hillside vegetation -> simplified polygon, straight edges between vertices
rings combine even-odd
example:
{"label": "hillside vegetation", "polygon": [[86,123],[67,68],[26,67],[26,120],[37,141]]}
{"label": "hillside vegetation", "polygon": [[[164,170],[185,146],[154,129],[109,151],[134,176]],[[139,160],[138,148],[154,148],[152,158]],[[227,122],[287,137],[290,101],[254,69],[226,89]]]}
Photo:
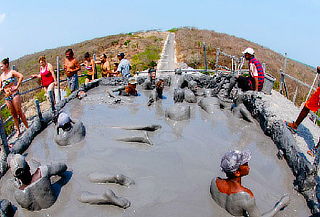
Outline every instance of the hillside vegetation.
{"label": "hillside vegetation", "polygon": [[[207,46],[207,53],[209,68],[213,69],[215,64],[216,48],[219,48],[226,53],[240,57],[242,51],[247,47],[251,47],[255,50],[257,59],[266,64],[267,72],[277,78],[277,81],[274,88],[279,89],[279,80],[280,76],[279,72],[280,68],[283,68],[284,62],[284,58],[282,55],[255,43],[234,36],[207,30],[201,30],[194,28],[183,28],[175,29],[177,28],[170,30],[176,33],[176,46],[178,62],[184,62],[194,68],[204,68],[203,48],[202,47],[203,42],[205,42]],[[289,74],[310,85],[312,84],[315,74],[312,70],[312,68],[293,60],[288,59],[286,71]],[[297,99],[297,103],[303,102],[308,92],[308,88],[299,86],[299,89]],[[293,97],[297,84],[289,79],[286,79],[290,98]],[[231,68],[231,60],[225,57],[220,56],[219,65],[225,65]]]}
{"label": "hillside vegetation", "polygon": [[[76,58],[82,63],[84,54],[88,51],[91,55],[95,53],[98,59],[101,54],[105,54],[111,57],[112,63],[119,62],[116,56],[119,52],[124,52],[131,63],[133,71],[142,70],[146,69],[148,65],[151,61],[156,61],[159,59],[163,44],[166,37],[166,33],[154,31],[150,31],[148,32],[143,32],[133,33],[114,35],[98,38],[67,46],[50,49],[24,56],[16,60],[12,61],[11,65],[16,65],[19,72],[23,73],[25,79],[30,77],[31,74],[38,73],[39,70],[38,57],[44,55],[46,56],[48,62],[52,64],[56,69],[56,57],[60,56],[60,68],[63,68],[64,54],[68,48],[73,48]],[[22,85],[22,91],[40,85],[36,81],[32,81]],[[64,77],[63,72],[60,76]],[[30,96],[25,97],[29,100]]]}

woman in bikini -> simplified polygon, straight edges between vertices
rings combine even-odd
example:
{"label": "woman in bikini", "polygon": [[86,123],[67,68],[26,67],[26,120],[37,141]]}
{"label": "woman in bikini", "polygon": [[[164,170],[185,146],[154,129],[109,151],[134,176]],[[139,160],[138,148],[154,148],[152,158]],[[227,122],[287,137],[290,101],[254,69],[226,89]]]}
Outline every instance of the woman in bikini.
{"label": "woman in bikini", "polygon": [[[18,89],[23,79],[23,75],[15,70],[11,70],[9,66],[9,58],[8,58],[1,60],[0,67],[2,73],[0,77],[0,91],[4,91],[6,104],[10,111],[14,120],[14,124],[17,129],[17,135],[20,136],[19,119],[20,117],[26,128],[28,128],[28,125],[26,117],[21,107],[21,98]],[[15,81],[18,80],[17,82]]]}
{"label": "woman in bikini", "polygon": [[95,66],[95,61],[92,59],[91,58],[89,53],[87,51],[84,56],[84,61],[83,65],[84,65],[87,72],[86,75],[85,84],[87,84],[87,83],[92,81],[92,80],[96,79],[95,74],[96,74],[95,69],[96,71]]}
{"label": "woman in bikini", "polygon": [[31,75],[32,78],[41,78],[41,84],[45,91],[49,100],[49,102],[55,104],[54,86],[56,86],[56,78],[54,72],[53,66],[49,63],[46,62],[46,58],[45,56],[41,56],[39,57],[40,69],[40,73],[35,75]]}

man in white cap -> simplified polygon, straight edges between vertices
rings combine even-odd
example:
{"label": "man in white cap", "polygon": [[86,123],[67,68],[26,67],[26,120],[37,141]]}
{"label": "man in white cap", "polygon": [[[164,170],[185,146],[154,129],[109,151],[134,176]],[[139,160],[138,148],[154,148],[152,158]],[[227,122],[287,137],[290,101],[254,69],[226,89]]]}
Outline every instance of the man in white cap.
{"label": "man in white cap", "polygon": [[15,179],[15,190],[14,195],[16,200],[19,204],[22,207],[32,211],[37,210],[45,209],[53,205],[57,198],[57,193],[52,186],[50,178],[52,176],[57,175],[61,176],[67,169],[67,167],[64,163],[60,163],[42,166],[38,167],[35,172],[31,174],[29,166],[25,159],[25,157],[19,154],[15,154],[8,157],[11,172]]}
{"label": "man in white cap", "polygon": [[[81,141],[85,136],[86,132],[85,128],[82,122],[80,121],[75,122],[71,119],[69,115],[63,112],[61,112],[58,117],[56,123],[56,128],[57,132],[55,136],[54,137],[55,142],[59,145],[61,146],[65,146],[77,143]],[[62,128],[62,132],[60,132],[61,130]]]}
{"label": "man in white cap", "polygon": [[250,169],[248,163],[251,158],[251,153],[248,151],[244,151],[232,150],[234,151],[227,152],[222,158],[220,167],[227,177],[226,179],[216,178],[212,180],[210,188],[210,192],[212,196],[216,203],[227,211],[234,216],[248,216],[253,217],[268,216],[273,216],[282,209],[289,204],[289,196],[285,195],[280,200],[270,211],[262,215],[256,205],[255,199],[253,194],[250,190],[246,188],[241,185],[241,178],[249,174]]}
{"label": "man in white cap", "polygon": [[243,76],[234,77],[230,79],[230,85],[229,87],[226,95],[229,96],[232,89],[235,85],[237,83],[238,83],[238,87],[242,89],[244,91],[252,90],[257,91],[261,91],[263,87],[264,79],[264,73],[263,68],[261,64],[255,57],[255,51],[251,48],[246,48],[242,53],[244,54],[244,58],[249,61],[248,62],[249,73],[247,76],[241,75]]}

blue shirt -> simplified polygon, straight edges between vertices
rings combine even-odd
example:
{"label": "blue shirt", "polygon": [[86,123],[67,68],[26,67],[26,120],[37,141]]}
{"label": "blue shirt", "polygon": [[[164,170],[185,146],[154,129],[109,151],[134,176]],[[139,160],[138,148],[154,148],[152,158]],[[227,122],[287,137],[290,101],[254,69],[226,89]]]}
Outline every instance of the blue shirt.
{"label": "blue shirt", "polygon": [[132,76],[130,74],[130,62],[126,59],[122,59],[119,64],[117,70],[117,72],[121,72],[122,76],[124,77],[128,77]]}

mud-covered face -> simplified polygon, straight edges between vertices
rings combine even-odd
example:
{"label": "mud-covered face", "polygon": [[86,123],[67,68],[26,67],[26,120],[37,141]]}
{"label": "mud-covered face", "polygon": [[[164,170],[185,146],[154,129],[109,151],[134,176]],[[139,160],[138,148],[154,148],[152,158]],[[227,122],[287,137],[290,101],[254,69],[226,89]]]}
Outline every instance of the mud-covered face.
{"label": "mud-covered face", "polygon": [[247,53],[246,52],[244,56],[246,60],[249,60],[250,59],[252,55],[251,55]]}

